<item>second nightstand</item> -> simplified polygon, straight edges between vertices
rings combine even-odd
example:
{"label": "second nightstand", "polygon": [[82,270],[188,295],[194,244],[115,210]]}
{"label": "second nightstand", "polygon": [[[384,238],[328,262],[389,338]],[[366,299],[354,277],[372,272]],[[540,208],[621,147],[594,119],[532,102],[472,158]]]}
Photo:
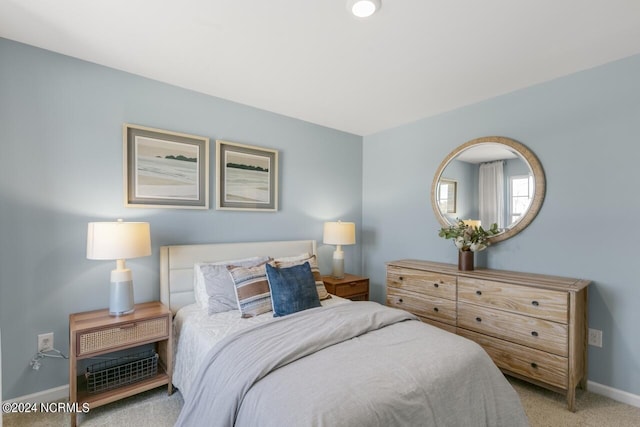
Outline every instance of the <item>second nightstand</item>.
{"label": "second nightstand", "polygon": [[356,301],[369,301],[369,280],[368,278],[345,273],[345,277],[341,279],[337,279],[331,276],[322,276],[325,287],[329,293],[337,296],[350,299]]}

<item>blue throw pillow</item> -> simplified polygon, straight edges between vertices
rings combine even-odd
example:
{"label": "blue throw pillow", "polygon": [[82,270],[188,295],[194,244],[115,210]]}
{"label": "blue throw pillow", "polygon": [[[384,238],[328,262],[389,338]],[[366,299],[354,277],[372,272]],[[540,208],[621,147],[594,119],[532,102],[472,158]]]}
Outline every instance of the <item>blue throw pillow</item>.
{"label": "blue throw pillow", "polygon": [[308,262],[302,264],[286,268],[278,268],[266,263],[266,269],[271,295],[274,317],[278,317],[283,316],[308,309],[321,306],[319,299],[314,277]]}

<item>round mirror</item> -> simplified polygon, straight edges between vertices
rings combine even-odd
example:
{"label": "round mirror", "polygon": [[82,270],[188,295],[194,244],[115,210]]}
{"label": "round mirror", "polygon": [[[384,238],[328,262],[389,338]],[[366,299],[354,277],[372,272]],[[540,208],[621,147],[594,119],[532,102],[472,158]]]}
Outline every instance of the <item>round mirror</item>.
{"label": "round mirror", "polygon": [[494,243],[512,237],[529,225],[538,213],[545,195],[545,177],[540,163],[533,153],[522,144],[512,139],[503,137],[482,137],[470,141],[458,147],[445,158],[436,172],[431,189],[431,197],[432,207],[438,220],[443,227],[454,225],[458,219],[473,225],[480,225],[487,230],[495,222],[501,232],[489,239]]}

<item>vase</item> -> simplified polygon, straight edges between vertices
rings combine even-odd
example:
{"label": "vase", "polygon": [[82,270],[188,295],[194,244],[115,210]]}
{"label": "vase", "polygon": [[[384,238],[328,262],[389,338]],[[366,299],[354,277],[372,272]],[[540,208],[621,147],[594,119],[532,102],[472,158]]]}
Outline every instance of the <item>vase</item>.
{"label": "vase", "polygon": [[463,271],[470,271],[474,270],[474,252],[470,251],[459,251],[458,270]]}

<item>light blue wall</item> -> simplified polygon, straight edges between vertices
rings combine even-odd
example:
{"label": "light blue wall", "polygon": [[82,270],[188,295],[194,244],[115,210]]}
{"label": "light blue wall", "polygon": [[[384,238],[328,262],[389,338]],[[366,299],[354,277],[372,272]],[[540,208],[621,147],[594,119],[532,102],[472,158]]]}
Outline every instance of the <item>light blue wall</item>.
{"label": "light blue wall", "polygon": [[[489,267],[593,279],[590,295],[590,326],[604,331],[604,348],[589,348],[589,380],[640,395],[640,341],[636,330],[640,320],[640,282],[633,266],[639,232],[634,222],[640,214],[640,199],[635,196],[640,179],[640,79],[640,55],[364,138],[354,136],[0,39],[0,325],[2,329],[3,399],[7,399],[67,384],[67,362],[51,359],[36,373],[27,364],[36,351],[36,334],[54,331],[56,347],[67,352],[68,313],[105,307],[111,263],[85,260],[86,222],[123,218],[150,221],[152,229],[153,256],[127,262],[136,277],[136,301],[158,300],[158,247],[163,244],[313,238],[321,240],[321,221],[338,218],[357,222],[360,245],[345,248],[347,270],[371,276],[373,299],[384,301],[384,262],[407,257],[455,263],[456,254],[451,242],[437,237],[438,226],[429,199],[431,180],[441,160],[456,146],[479,136],[502,135],[517,139],[536,152],[546,172],[548,191],[542,210],[530,227],[514,238],[490,248],[477,261]],[[280,149],[280,212],[272,213],[139,209],[124,209],[122,202],[122,158],[121,125],[126,122],[206,136],[222,139]],[[320,247],[328,264],[332,248]],[[216,173],[212,163],[211,184]]]}
{"label": "light blue wall", "polygon": [[454,148],[473,138],[494,135],[511,137],[525,144],[539,157],[546,174],[548,191],[540,213],[530,226],[516,237],[491,247],[482,254],[487,267],[591,279],[588,326],[604,331],[603,348],[589,347],[589,380],[640,395],[640,283],[637,258],[640,229],[636,222],[640,215],[640,166],[640,59],[638,55],[473,105],[364,138],[364,161],[363,220],[365,272],[371,277],[373,297],[381,302],[384,298],[385,262],[408,257],[454,263],[457,254],[451,242],[437,237],[439,226],[431,209],[429,188],[438,165]]}
{"label": "light blue wall", "polygon": [[[86,260],[86,222],[121,218],[151,222],[153,256],[127,261],[135,276],[135,301],[159,300],[159,246],[168,244],[301,239],[322,239],[322,221],[341,219],[361,224],[362,164],[362,137],[352,135],[252,108],[5,40],[0,38],[0,323],[2,330],[3,399],[14,398],[69,383],[67,361],[47,358],[38,372],[27,365],[36,352],[36,334],[54,331],[56,348],[68,353],[68,314],[107,306],[109,273],[115,263]],[[278,149],[280,154],[280,211],[271,213],[123,208],[122,126],[125,122],[209,137],[211,141],[211,186],[215,176],[214,158],[215,138]],[[361,251],[359,245],[345,247],[346,271],[361,273]],[[332,247],[320,247],[322,272],[329,273]]]}

